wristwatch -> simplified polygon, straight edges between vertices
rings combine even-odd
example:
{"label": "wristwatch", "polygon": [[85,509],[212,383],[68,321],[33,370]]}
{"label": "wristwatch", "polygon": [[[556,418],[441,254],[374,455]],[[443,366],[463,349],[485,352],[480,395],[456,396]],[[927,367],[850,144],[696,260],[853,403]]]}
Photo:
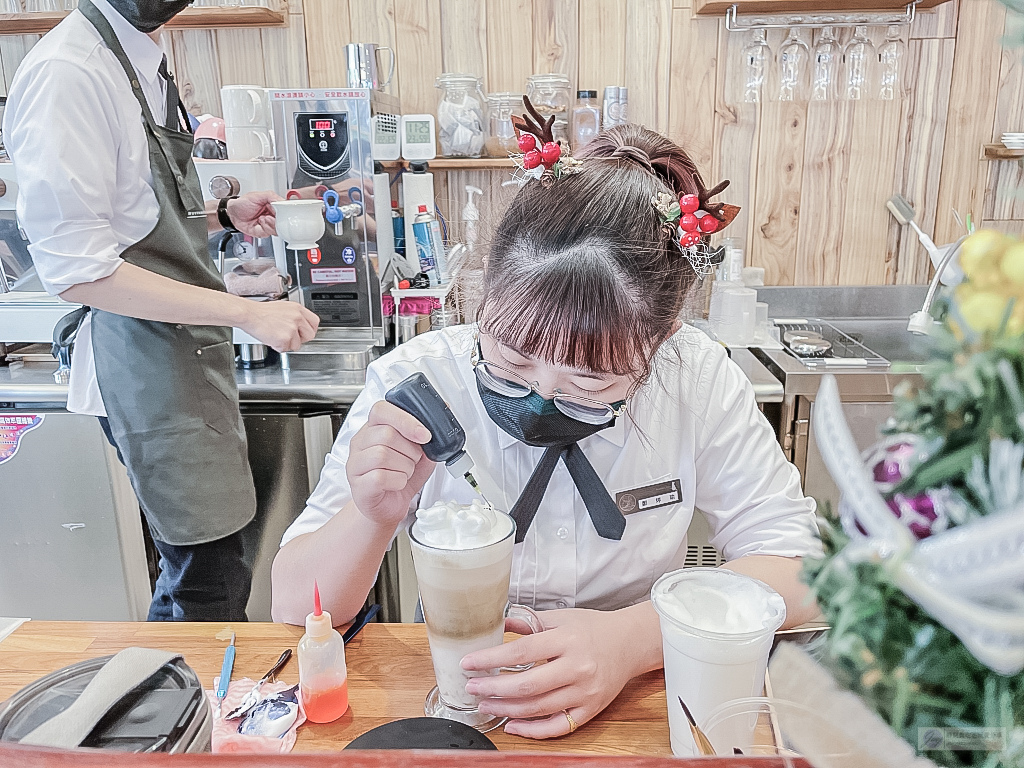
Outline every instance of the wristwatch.
{"label": "wristwatch", "polygon": [[219,223],[226,231],[234,233],[240,231],[234,225],[227,212],[227,206],[229,201],[238,198],[238,195],[232,195],[220,199],[217,209],[217,215]]}

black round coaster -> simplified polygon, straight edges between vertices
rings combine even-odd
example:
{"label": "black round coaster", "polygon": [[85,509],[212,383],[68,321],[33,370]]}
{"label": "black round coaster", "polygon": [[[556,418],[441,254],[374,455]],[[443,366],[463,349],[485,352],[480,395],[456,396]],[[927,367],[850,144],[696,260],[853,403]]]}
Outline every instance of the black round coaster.
{"label": "black round coaster", "polygon": [[353,740],[345,749],[459,749],[498,750],[488,737],[469,726],[455,721],[441,718],[421,717],[394,721],[372,729]]}

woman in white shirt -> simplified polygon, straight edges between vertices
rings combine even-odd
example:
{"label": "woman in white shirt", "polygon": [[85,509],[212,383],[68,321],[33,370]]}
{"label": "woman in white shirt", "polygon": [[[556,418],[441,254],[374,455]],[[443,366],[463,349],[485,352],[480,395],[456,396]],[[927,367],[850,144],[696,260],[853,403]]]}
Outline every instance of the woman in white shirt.
{"label": "woman in white shirt", "polygon": [[[816,615],[799,580],[800,557],[820,552],[813,519],[814,504],[801,493],[798,472],[785,460],[770,426],[756,407],[751,386],[723,348],[677,320],[686,291],[696,282],[695,270],[652,201],[661,192],[676,198],[705,191],[696,169],[682,149],[664,137],[636,125],[608,130],[578,153],[582,170],[547,184],[532,180],[523,187],[500,222],[488,252],[479,323],[419,336],[370,365],[365,389],[353,405],[306,509],[285,534],[273,571],[274,618],[299,624],[310,609],[314,578],[335,619],[348,620],[360,609],[397,530],[416,509],[441,501],[470,502],[473,489],[424,457],[421,447],[431,435],[416,419],[382,399],[389,389],[418,370],[424,373],[465,428],[474,474],[491,502],[522,520],[514,554],[509,600],[539,609],[546,631],[467,656],[462,667],[477,671],[541,660],[549,662],[517,675],[473,678],[467,686],[485,712],[510,718],[505,731],[534,738],[559,736],[584,723],[610,703],[630,678],[662,666],[661,635],[648,593],[657,577],[683,566],[687,530],[696,507],[708,518],[714,543],[730,568],[765,581],[786,598],[789,627]],[[576,460],[544,462],[549,445],[557,453],[575,444]],[[533,477],[540,462],[551,470],[549,482]]]}

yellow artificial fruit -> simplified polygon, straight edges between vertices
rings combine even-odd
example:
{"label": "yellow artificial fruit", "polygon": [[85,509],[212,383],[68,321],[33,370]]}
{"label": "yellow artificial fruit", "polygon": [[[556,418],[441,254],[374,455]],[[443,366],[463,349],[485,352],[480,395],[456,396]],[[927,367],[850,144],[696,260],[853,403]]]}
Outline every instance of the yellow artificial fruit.
{"label": "yellow artificial fruit", "polygon": [[977,333],[994,333],[999,331],[1009,302],[1014,302],[1005,332],[1010,335],[1018,335],[1024,332],[1024,243],[995,230],[983,229],[977,231],[964,241],[959,261],[967,279],[954,292],[959,316]]}

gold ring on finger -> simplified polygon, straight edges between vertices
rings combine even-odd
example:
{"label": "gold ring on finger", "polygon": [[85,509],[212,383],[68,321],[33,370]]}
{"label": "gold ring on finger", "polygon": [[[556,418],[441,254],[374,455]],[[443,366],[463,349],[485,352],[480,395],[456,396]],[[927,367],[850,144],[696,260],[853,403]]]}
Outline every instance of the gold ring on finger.
{"label": "gold ring on finger", "polygon": [[570,733],[573,733],[579,727],[575,721],[566,709],[563,709],[562,711],[568,721],[570,729]]}

